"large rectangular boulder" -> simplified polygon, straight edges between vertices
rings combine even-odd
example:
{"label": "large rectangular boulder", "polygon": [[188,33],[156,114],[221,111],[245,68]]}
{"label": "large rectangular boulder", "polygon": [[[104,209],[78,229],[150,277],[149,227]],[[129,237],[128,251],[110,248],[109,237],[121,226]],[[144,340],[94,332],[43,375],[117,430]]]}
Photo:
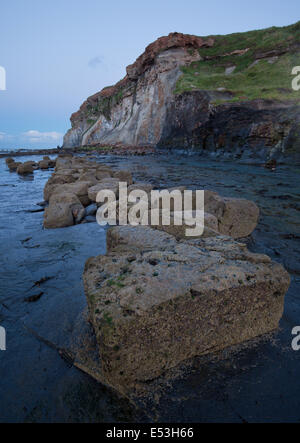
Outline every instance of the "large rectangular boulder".
{"label": "large rectangular boulder", "polygon": [[60,194],[54,194],[50,197],[49,206],[45,209],[44,214],[44,228],[49,229],[53,229],[66,227],[71,226],[75,223],[77,216],[85,210],[79,199],[75,194],[65,192]]}
{"label": "large rectangular boulder", "polygon": [[276,329],[283,312],[284,298],[290,282],[289,275],[280,264],[271,261],[268,256],[250,253],[245,245],[223,235],[212,237],[178,241],[168,233],[141,226],[135,227],[125,226],[108,229],[107,242],[108,253],[104,256],[92,257],[86,263],[83,278],[89,310],[89,317],[94,329],[99,349],[103,380],[123,393],[133,389],[139,384],[157,377],[165,371],[194,356],[210,353],[248,340]]}

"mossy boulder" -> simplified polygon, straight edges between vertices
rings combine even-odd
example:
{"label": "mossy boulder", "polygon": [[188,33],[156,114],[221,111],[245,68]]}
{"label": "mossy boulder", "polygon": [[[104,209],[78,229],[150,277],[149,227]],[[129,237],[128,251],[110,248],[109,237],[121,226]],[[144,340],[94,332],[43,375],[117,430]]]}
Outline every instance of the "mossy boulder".
{"label": "mossy boulder", "polygon": [[177,242],[173,236],[147,227],[117,227],[110,229],[107,255],[90,258],[86,263],[83,278],[89,310],[89,318],[95,331],[101,363],[102,380],[125,395],[143,383],[159,376],[165,371],[194,356],[207,354],[253,338],[277,328],[283,312],[284,298],[290,282],[289,276],[283,267],[264,255],[250,253],[245,246],[226,236],[221,236]]}

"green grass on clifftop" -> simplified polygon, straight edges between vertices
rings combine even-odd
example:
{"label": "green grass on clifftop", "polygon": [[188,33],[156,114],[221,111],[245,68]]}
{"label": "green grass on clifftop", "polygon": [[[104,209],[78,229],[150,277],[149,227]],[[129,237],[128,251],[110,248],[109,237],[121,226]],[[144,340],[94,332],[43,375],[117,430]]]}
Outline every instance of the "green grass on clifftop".
{"label": "green grass on clifftop", "polygon": [[[293,66],[300,66],[300,21],[295,24],[281,28],[272,27],[267,29],[234,34],[223,36],[213,36],[216,42],[212,48],[200,48],[199,52],[203,60],[182,68],[183,75],[179,78],[174,93],[179,94],[186,91],[199,90],[215,90],[221,88],[234,94],[233,98],[227,101],[253,100],[259,98],[285,100],[300,99],[300,91],[293,91],[291,84],[293,78],[291,74]],[[226,75],[225,69],[232,66],[236,67],[232,74]],[[234,54],[225,55],[237,50],[247,50],[243,55]]]}

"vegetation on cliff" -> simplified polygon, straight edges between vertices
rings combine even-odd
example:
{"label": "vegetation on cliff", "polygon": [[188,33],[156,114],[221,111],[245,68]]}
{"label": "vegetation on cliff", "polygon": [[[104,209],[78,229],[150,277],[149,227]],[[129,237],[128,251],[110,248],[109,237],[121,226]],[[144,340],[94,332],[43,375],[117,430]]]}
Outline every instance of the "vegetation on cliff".
{"label": "vegetation on cliff", "polygon": [[233,92],[233,98],[227,101],[251,100],[260,98],[284,100],[299,99],[299,92],[294,91],[291,87],[291,72],[293,67],[300,64],[300,21],[295,24],[281,28],[273,27],[266,29],[233,34],[222,36],[213,36],[215,42],[212,47],[198,49],[203,60],[193,63],[189,66],[182,67],[183,74],[177,82],[175,93],[179,94],[186,91],[199,90],[221,90]]}
{"label": "vegetation on cliff", "polygon": [[[177,33],[172,33],[153,42],[135,62],[126,68],[126,76],[113,86],[107,87],[88,98],[71,117],[72,127],[64,137],[64,147],[71,147],[93,145],[160,146],[194,147],[213,150],[221,148],[227,150],[237,149],[241,156],[245,146],[270,155],[299,150],[298,136],[300,93],[292,89],[293,68],[300,65],[300,21],[292,25],[280,28],[275,27],[241,33],[203,37]],[[235,102],[242,105],[242,111],[237,112]],[[214,105],[225,104],[225,108],[219,105],[217,113]]]}

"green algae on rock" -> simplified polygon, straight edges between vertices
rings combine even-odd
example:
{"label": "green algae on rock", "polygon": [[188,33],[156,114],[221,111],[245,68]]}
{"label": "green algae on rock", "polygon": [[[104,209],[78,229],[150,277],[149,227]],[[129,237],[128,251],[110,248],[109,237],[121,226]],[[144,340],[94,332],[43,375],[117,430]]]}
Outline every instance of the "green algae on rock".
{"label": "green algae on rock", "polygon": [[102,381],[126,395],[140,384],[158,377],[165,371],[194,356],[207,354],[248,340],[276,329],[283,312],[284,297],[290,282],[289,276],[282,266],[273,262],[265,255],[250,253],[244,244],[238,243],[229,237],[224,236],[178,241],[169,234],[141,226],[137,227],[116,227],[108,230],[108,254],[90,258],[86,263],[83,278],[89,310],[89,318],[94,329],[100,356]]}

